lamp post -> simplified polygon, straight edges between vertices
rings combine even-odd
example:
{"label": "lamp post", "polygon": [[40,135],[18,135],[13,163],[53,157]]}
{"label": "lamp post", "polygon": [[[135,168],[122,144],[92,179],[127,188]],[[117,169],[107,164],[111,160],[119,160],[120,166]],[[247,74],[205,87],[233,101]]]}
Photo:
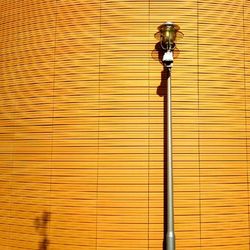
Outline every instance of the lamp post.
{"label": "lamp post", "polygon": [[[174,220],[174,207],[173,184],[173,177],[172,154],[172,112],[171,89],[171,71],[174,59],[174,51],[176,48],[176,43],[177,37],[182,37],[183,35],[179,30],[179,26],[171,22],[166,22],[159,26],[158,29],[159,30],[156,34],[160,41],[160,46],[163,53],[161,60],[164,68],[164,72],[167,72],[167,92],[164,96],[164,130],[165,132],[165,125],[168,131],[164,133],[164,137],[168,136],[164,140],[164,164],[166,159],[167,167],[166,165],[167,171],[166,175],[164,182],[166,183],[167,197],[164,210],[167,210],[167,229],[165,233],[165,242],[166,250],[175,250],[175,243]],[[165,141],[167,145],[165,147]]]}

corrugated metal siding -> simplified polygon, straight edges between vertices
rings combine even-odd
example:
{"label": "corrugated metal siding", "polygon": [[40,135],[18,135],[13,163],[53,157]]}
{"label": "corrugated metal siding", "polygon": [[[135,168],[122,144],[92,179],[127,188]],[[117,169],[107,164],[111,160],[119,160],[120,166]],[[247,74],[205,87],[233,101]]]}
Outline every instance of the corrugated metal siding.
{"label": "corrugated metal siding", "polygon": [[249,28],[249,1],[216,1],[212,0],[194,1],[157,1],[57,0],[33,1],[1,0],[0,5],[0,55],[1,88],[0,137],[0,198],[1,204],[0,243],[1,249],[77,250],[82,249],[117,250],[162,249],[163,233],[163,98],[156,93],[161,81],[162,65],[151,57],[156,41],[153,35],[160,24],[167,20],[179,24],[186,37],[178,44],[181,54],[174,64],[173,73],[173,129],[176,241],[178,250],[190,248],[207,250],[230,249],[249,250],[249,171],[248,162],[249,140]]}

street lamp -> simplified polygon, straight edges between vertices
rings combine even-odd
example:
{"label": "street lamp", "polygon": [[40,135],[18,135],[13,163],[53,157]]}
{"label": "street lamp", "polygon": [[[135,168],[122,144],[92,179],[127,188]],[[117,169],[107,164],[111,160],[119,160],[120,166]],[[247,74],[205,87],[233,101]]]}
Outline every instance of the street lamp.
{"label": "street lamp", "polygon": [[[165,75],[167,75],[167,93],[164,94],[164,168],[168,170],[165,176],[165,170],[164,171],[164,191],[166,188],[167,194],[167,198],[166,200],[164,210],[167,210],[167,229],[164,236],[165,237],[164,242],[165,242],[166,250],[175,250],[175,243],[174,220],[174,210],[173,187],[173,178],[172,155],[172,113],[171,90],[171,69],[173,64],[174,58],[174,52],[176,49],[176,42],[177,38],[183,37],[183,33],[179,31],[180,27],[172,22],[166,22],[158,27],[158,31],[154,36],[160,40],[160,46],[162,57],[160,58],[164,68]],[[166,127],[167,132],[165,132]]]}

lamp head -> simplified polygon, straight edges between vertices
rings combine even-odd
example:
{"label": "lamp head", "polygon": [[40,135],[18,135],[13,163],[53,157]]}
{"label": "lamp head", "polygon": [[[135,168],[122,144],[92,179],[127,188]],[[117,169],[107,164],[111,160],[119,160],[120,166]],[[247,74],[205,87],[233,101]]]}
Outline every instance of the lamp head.
{"label": "lamp head", "polygon": [[158,35],[161,45],[162,49],[167,50],[171,50],[172,52],[175,48],[175,43],[177,39],[177,37],[183,36],[183,34],[179,31],[180,27],[177,25],[171,22],[166,22],[159,26],[158,29],[159,30],[156,34],[157,37]]}

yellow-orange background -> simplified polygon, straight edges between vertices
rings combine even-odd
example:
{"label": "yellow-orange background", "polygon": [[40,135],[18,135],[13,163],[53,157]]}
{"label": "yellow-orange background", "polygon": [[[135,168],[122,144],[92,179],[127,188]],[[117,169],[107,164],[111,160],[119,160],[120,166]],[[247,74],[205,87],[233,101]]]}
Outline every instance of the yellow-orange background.
{"label": "yellow-orange background", "polygon": [[249,250],[249,169],[248,165],[249,135],[249,34],[249,0],[203,0],[147,1],[117,0],[0,0],[0,85],[0,124],[1,128],[0,161],[0,250],[18,249],[61,250],[97,249],[102,250],[157,250],[162,249],[163,227],[163,100],[156,92],[160,82],[162,66],[150,56],[156,42],[154,36],[157,26],[166,21],[173,21],[180,25],[186,37],[177,45],[181,52],[180,56],[175,62],[173,72],[173,128],[175,215],[177,250],[195,249],[210,250]]}

